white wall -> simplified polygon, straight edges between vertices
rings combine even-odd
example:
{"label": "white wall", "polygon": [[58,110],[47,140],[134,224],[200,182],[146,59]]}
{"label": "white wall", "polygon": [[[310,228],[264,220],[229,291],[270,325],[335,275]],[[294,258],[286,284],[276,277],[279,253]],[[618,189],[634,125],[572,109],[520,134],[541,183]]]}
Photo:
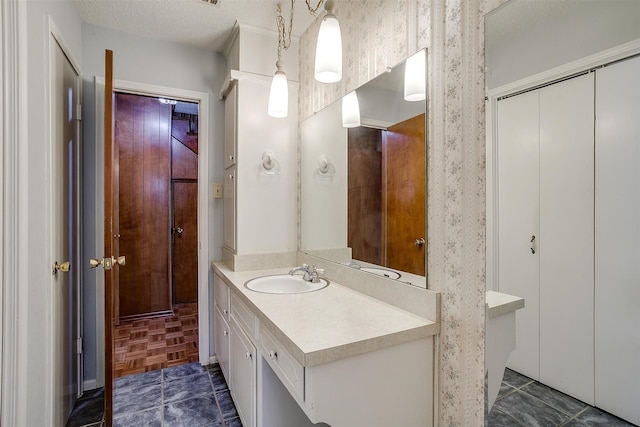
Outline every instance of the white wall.
{"label": "white wall", "polygon": [[[84,83],[84,115],[83,126],[84,148],[83,162],[84,172],[83,192],[84,196],[83,207],[85,215],[83,259],[103,255],[95,253],[95,200],[93,196],[95,168],[101,166],[95,164],[95,152],[103,147],[96,147],[95,124],[94,76],[104,76],[104,49],[111,49],[114,53],[114,79],[180,89],[209,93],[210,116],[199,120],[209,120],[209,188],[215,182],[223,182],[224,103],[218,100],[218,92],[225,78],[226,62],[223,55],[173,43],[138,37],[92,25],[82,24]],[[95,279],[97,272],[85,266],[84,299],[85,360],[84,372],[86,382],[97,377],[96,330],[96,304],[101,304],[102,296],[95,293]],[[209,198],[209,257],[214,260],[221,260],[222,234],[222,200]],[[210,328],[210,354],[213,354],[213,328]],[[211,295],[213,279],[210,271],[209,283]],[[212,306],[209,314],[213,316]]]}
{"label": "white wall", "polygon": [[[640,1],[601,0],[599,1],[573,1],[562,5],[561,13],[556,13],[539,21],[529,14],[533,3],[525,1],[511,1],[504,7],[493,12],[487,17],[486,84],[489,90],[585,57],[624,43],[640,38]],[[496,27],[511,17],[523,20],[523,24],[513,32],[506,32]]]}

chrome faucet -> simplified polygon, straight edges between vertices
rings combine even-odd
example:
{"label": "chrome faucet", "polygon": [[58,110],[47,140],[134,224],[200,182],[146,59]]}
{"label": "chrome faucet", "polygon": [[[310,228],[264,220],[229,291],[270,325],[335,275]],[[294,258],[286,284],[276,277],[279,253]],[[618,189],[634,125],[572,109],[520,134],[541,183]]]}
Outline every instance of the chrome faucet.
{"label": "chrome faucet", "polygon": [[302,266],[296,267],[290,270],[288,274],[293,275],[299,271],[303,272],[303,280],[313,283],[317,283],[320,281],[319,274],[324,274],[325,270],[323,269],[317,269],[315,265],[310,268],[308,264],[303,264]]}

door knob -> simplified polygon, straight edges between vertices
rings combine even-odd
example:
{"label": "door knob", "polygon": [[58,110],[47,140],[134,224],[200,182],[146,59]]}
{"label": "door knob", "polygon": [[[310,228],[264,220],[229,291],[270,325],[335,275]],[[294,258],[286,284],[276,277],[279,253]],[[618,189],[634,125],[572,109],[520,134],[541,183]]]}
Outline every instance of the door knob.
{"label": "door knob", "polygon": [[123,266],[126,264],[126,260],[125,256],[121,256],[117,257],[106,257],[102,259],[97,259],[91,258],[89,262],[91,268],[96,268],[101,265],[106,271],[112,269],[114,264],[117,264]]}
{"label": "door knob", "polygon": [[416,246],[421,247],[425,244],[425,239],[423,238],[419,238],[415,240],[414,243]]}
{"label": "door knob", "polygon": [[70,262],[68,261],[61,264],[60,264],[56,261],[53,265],[53,269],[52,273],[55,274],[59,271],[65,272],[69,272],[70,270]]}
{"label": "door knob", "polygon": [[183,233],[184,229],[180,227],[176,227],[178,228],[174,228],[171,230],[179,235],[181,235]]}

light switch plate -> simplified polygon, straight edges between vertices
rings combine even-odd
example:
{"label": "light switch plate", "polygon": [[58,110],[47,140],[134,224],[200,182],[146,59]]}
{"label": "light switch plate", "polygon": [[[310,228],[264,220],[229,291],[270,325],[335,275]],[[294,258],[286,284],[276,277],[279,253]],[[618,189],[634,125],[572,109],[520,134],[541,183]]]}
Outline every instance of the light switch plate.
{"label": "light switch plate", "polygon": [[213,186],[213,198],[215,199],[219,199],[223,197],[223,185],[220,183],[214,183]]}

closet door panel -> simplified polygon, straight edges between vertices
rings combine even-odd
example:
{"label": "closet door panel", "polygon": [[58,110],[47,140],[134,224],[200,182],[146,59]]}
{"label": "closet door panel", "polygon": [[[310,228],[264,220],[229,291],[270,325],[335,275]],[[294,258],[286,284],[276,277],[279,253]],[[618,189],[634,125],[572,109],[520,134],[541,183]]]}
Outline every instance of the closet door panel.
{"label": "closet door panel", "polygon": [[611,65],[597,71],[596,108],[596,178],[595,235],[596,241],[595,264],[595,371],[596,405],[636,424],[640,424],[640,192],[640,77],[640,57]]}
{"label": "closet door panel", "polygon": [[594,263],[594,212],[594,77],[592,73],[540,89],[540,312],[540,380],[550,386],[592,404],[594,400],[593,349]]}
{"label": "closet door panel", "polygon": [[525,298],[525,307],[516,313],[516,348],[510,357],[508,364],[510,368],[535,379],[539,379],[539,298],[539,264],[538,253],[531,253],[531,238],[539,235],[539,112],[538,90],[498,101],[497,155],[498,173],[498,225],[499,229],[498,246],[498,283],[499,291]]}

